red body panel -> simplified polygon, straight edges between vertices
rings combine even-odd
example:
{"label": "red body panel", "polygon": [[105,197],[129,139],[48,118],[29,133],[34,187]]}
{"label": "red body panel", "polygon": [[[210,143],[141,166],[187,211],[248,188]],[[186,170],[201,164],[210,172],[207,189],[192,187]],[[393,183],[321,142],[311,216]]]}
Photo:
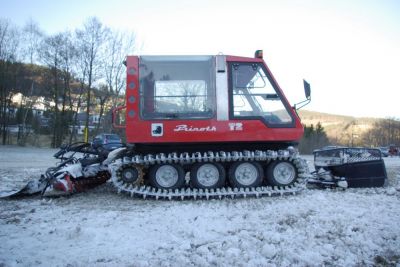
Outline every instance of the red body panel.
{"label": "red body panel", "polygon": [[[126,101],[126,135],[127,143],[197,143],[205,142],[209,143],[216,142],[268,142],[291,141],[297,141],[303,136],[303,128],[297,115],[291,107],[290,111],[295,121],[294,127],[276,128],[269,128],[260,120],[237,119],[224,121],[219,121],[215,118],[202,120],[142,120],[140,116],[139,74],[139,57],[135,56],[127,56],[127,78]],[[263,63],[270,75],[273,77],[263,60],[258,58],[250,58],[231,56],[226,56],[227,62],[259,62]],[[163,134],[155,137],[152,132],[154,124],[162,124],[163,128]],[[277,85],[283,96],[283,101],[287,101],[280,87]]]}

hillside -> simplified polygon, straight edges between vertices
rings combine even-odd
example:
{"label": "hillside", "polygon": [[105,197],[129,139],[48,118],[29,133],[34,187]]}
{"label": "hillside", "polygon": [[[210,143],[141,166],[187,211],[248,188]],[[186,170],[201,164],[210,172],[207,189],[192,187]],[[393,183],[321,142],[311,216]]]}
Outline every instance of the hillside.
{"label": "hillside", "polygon": [[372,129],[373,129],[374,125],[382,119],[372,118],[364,118],[331,114],[305,110],[301,110],[298,112],[303,124],[308,126],[313,125],[320,123],[325,130],[329,138],[333,144],[352,145],[357,145],[357,143],[361,143],[361,140],[359,140],[363,134]]}

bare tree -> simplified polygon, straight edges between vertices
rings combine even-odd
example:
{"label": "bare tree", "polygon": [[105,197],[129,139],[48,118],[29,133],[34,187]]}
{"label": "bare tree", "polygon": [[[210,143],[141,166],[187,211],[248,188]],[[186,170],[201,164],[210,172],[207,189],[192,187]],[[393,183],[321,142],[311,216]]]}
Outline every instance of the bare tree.
{"label": "bare tree", "polygon": [[[78,113],[79,113],[82,101],[82,97],[86,89],[87,68],[84,57],[80,53],[79,55],[78,50],[76,50],[77,53],[72,63],[73,63],[73,68],[75,69],[76,73],[76,74],[75,78],[79,81],[79,85],[78,94],[75,98],[76,107],[75,111],[73,108],[73,114],[71,134],[69,139],[69,143],[71,143],[73,139],[76,139],[76,132],[77,134],[76,128],[78,125]],[[75,44],[77,43],[75,40]],[[75,48],[76,49],[76,45]]]}
{"label": "bare tree", "polygon": [[104,67],[104,72],[108,88],[111,95],[114,95],[113,100],[113,106],[115,106],[118,99],[123,90],[126,86],[125,68],[122,63],[127,55],[134,52],[136,48],[136,37],[134,33],[130,32],[110,31],[110,38],[107,39],[106,44]]}
{"label": "bare tree", "polygon": [[[32,66],[35,61],[36,63],[37,56],[39,53],[40,43],[44,36],[41,30],[36,22],[31,18],[26,22],[26,23],[22,30],[23,35],[22,36],[23,49],[22,50],[23,54],[30,64]],[[27,129],[27,120],[29,112],[32,112],[32,108],[34,104],[33,98],[34,90],[35,86],[33,77],[30,77],[31,81],[30,89],[28,94],[23,96],[23,102],[26,103],[24,108],[21,103],[21,109],[23,108],[25,109],[25,113],[23,117],[22,123],[22,127],[19,128],[18,140],[18,144],[25,145],[29,132]]]}
{"label": "bare tree", "polygon": [[59,101],[62,94],[60,90],[61,71],[60,70],[62,59],[62,53],[64,38],[62,34],[58,34],[45,38],[42,47],[41,54],[41,58],[51,71],[52,86],[49,88],[52,93],[53,100],[55,104],[54,108],[53,125],[53,133],[52,146],[57,147],[61,145],[63,132],[62,128],[62,124],[60,118]]}
{"label": "bare tree", "polygon": [[1,126],[2,144],[5,145],[6,144],[7,136],[7,129],[10,116],[9,109],[10,109],[11,99],[16,86],[16,81],[15,76],[17,64],[16,63],[18,51],[18,46],[20,39],[20,34],[17,28],[7,20],[0,18],[0,92],[0,120]]}
{"label": "bare tree", "polygon": [[[75,62],[77,58],[77,52],[76,48],[72,39],[72,34],[69,32],[64,32],[61,36],[62,40],[62,44],[60,54],[61,61],[60,62],[61,78],[63,83],[62,96],[61,124],[66,126],[64,130],[67,131],[72,120],[71,115],[73,111],[74,103],[74,95],[71,88],[71,83],[73,83],[73,67]],[[69,108],[67,113],[67,105]]]}
{"label": "bare tree", "polygon": [[[98,90],[96,93],[96,97],[100,106],[99,115],[99,122],[101,122],[104,114],[108,113],[107,104],[111,97],[112,106],[116,106],[120,95],[126,86],[125,67],[122,63],[127,55],[135,50],[135,34],[127,32],[115,31],[110,30],[108,37],[105,41],[104,58],[102,65],[103,67],[101,73],[103,73],[105,78],[105,84],[98,85]],[[95,132],[98,132],[101,123],[99,123],[96,128]]]}
{"label": "bare tree", "polygon": [[38,58],[36,57],[39,55],[39,51],[42,39],[43,39],[44,35],[37,22],[30,18],[26,23],[22,30],[23,34],[23,38],[22,38],[24,46],[23,53],[25,57],[30,64],[32,64],[36,63]]}
{"label": "bare tree", "polygon": [[96,127],[95,132],[97,134],[100,127],[101,122],[104,114],[106,110],[106,104],[109,99],[111,95],[111,93],[107,85],[103,84],[101,84],[98,89],[96,93],[96,97],[100,106],[99,115],[99,122]]}
{"label": "bare tree", "polygon": [[109,33],[109,29],[102,24],[96,17],[92,17],[87,20],[84,24],[83,29],[77,30],[76,34],[78,42],[78,50],[81,55],[84,61],[87,78],[87,87],[86,110],[86,117],[85,128],[89,130],[89,121],[91,101],[91,92],[93,85],[98,78],[99,71],[101,67],[104,45],[104,43],[107,38]]}

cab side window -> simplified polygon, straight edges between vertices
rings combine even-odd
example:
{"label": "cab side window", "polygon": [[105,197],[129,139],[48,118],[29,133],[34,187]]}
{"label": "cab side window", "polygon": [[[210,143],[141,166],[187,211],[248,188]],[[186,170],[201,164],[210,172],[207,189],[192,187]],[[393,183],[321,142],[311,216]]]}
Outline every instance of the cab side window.
{"label": "cab side window", "polygon": [[141,57],[140,70],[140,93],[141,117],[145,119],[185,119],[189,118],[198,119],[211,118],[215,112],[215,78],[213,57],[209,56],[190,57]]}

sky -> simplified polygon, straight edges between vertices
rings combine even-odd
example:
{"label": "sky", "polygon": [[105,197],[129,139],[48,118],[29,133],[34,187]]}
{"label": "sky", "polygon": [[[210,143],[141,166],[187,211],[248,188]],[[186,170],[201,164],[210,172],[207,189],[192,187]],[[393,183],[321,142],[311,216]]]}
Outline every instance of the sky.
{"label": "sky", "polygon": [[141,0],[68,0],[0,0],[0,17],[9,19],[20,28],[31,18],[49,35],[80,28],[89,17],[96,16],[106,25],[116,30],[133,31],[137,35],[136,55],[211,55],[222,54],[252,57],[255,50],[263,49],[265,60],[291,104],[302,101],[304,97],[302,78],[311,83],[312,101],[305,109],[322,112],[360,117],[393,117],[400,118],[400,0],[247,0]]}

